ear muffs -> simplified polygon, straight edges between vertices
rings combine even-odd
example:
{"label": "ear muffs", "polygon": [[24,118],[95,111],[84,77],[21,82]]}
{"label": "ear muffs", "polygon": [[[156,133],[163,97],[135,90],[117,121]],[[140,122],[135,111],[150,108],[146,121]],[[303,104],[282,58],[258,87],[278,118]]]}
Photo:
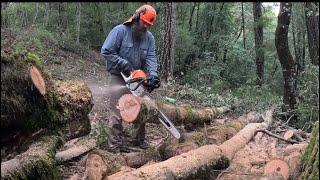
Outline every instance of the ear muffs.
{"label": "ear muffs", "polygon": [[133,14],[132,19],[135,20],[139,20],[140,19],[140,15],[141,13],[145,14],[146,12],[146,8],[142,8],[138,10]]}

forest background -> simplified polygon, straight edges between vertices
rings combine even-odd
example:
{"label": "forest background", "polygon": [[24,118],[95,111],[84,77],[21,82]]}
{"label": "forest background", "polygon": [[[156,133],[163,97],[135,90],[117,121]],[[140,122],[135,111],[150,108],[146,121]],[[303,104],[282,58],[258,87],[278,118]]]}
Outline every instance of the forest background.
{"label": "forest background", "polygon": [[[311,130],[313,123],[319,119],[319,3],[312,2],[304,3],[275,3],[271,6],[264,3],[242,2],[225,3],[191,2],[176,3],[168,2],[152,2],[158,14],[156,25],[149,29],[155,37],[160,68],[161,79],[166,86],[175,85],[180,85],[180,90],[170,98],[189,100],[204,106],[213,106],[232,105],[236,113],[242,114],[252,111],[262,112],[272,105],[277,107],[277,115],[279,119],[303,130]],[[51,56],[55,48],[67,50],[81,55],[93,50],[99,52],[105,39],[112,28],[128,19],[142,3],[134,2],[117,3],[113,2],[99,3],[8,3],[1,3],[1,30],[15,34],[16,38],[15,51],[27,50],[37,55],[41,58]],[[277,5],[280,9],[279,14],[275,14],[273,9]],[[7,40],[1,37],[1,43],[5,44]]]}

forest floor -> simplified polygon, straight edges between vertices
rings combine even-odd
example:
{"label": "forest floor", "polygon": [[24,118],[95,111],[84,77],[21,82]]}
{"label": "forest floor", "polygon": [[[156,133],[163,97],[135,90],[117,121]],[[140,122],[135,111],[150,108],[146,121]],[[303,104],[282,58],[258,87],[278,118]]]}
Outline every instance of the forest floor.
{"label": "forest floor", "polygon": [[[45,67],[51,72],[53,79],[74,80],[82,80],[88,85],[93,95],[94,105],[89,115],[92,127],[94,127],[98,124],[104,124],[110,113],[109,108],[107,79],[108,74],[106,70],[105,64],[99,52],[91,51],[85,55],[81,55],[67,51],[58,49],[48,57],[41,57]],[[303,143],[291,145],[278,139],[259,132],[245,147],[236,153],[229,166],[226,170],[219,171],[219,176],[215,179],[228,179],[232,180],[243,179],[258,179],[263,176],[265,165],[271,160],[279,158],[283,159],[290,163],[295,163],[291,160],[297,161],[297,157],[302,153],[307,144]],[[84,177],[86,156],[81,156],[60,166],[64,179],[81,179]],[[164,139],[170,136],[164,128],[154,124],[147,123],[146,128],[146,141],[152,146],[157,146]],[[168,86],[164,85],[153,92],[151,96],[154,98],[160,98],[173,95],[180,88],[175,85]],[[231,112],[218,116],[215,121],[222,123],[236,119],[240,116]],[[286,129],[279,131],[275,127],[271,130],[281,136],[285,133]],[[185,103],[187,100],[178,100],[178,103]],[[199,128],[194,131],[203,131],[203,128]],[[178,128],[183,130],[184,128],[179,126]],[[207,127],[214,126],[213,124]],[[65,149],[65,146],[60,149]],[[188,103],[193,104],[190,101]]]}
{"label": "forest floor", "polygon": [[[107,94],[108,96],[107,75],[105,65],[100,53],[92,51],[91,53],[83,57],[73,53],[62,51],[58,51],[56,58],[61,60],[60,64],[55,61],[47,61],[46,66],[52,73],[52,77],[60,79],[79,79],[85,81],[91,90],[93,95],[94,105],[92,110],[89,116],[92,124],[99,122],[103,124],[107,119],[109,114],[108,101]],[[278,158],[288,160],[293,159],[303,152],[303,150],[306,146],[306,143],[291,145],[275,138],[259,132],[252,141],[247,144],[242,150],[238,151],[231,162],[230,167],[221,172],[217,179],[228,179],[232,180],[241,179],[259,179],[264,173],[264,167],[269,161]],[[82,177],[84,172],[84,165],[86,157],[83,156],[61,167],[65,179],[71,178]],[[164,128],[160,128],[156,125],[147,123],[147,127],[146,131],[147,142],[154,146],[160,143],[168,134]],[[171,89],[178,89],[176,86],[168,89],[161,88],[153,93],[152,97],[160,98],[173,93]],[[217,117],[218,121],[223,122],[232,120],[239,117],[231,112]],[[282,135],[286,131],[283,130]]]}

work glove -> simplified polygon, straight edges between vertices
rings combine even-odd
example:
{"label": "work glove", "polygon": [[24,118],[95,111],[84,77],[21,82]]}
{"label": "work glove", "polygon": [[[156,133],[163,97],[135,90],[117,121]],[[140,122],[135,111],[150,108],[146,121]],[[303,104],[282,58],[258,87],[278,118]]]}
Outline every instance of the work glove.
{"label": "work glove", "polygon": [[155,89],[160,87],[161,81],[160,83],[160,79],[156,76],[152,75],[148,77],[146,86],[146,90],[150,93]]}
{"label": "work glove", "polygon": [[129,77],[134,70],[131,64],[127,61],[124,66],[122,70],[122,73],[127,77]]}

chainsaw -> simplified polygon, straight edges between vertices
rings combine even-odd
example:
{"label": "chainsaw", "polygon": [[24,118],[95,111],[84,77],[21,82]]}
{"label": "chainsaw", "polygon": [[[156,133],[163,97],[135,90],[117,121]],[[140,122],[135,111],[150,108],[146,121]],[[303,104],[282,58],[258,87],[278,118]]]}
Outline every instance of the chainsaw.
{"label": "chainsaw", "polygon": [[[147,82],[149,79],[147,78],[145,73],[141,70],[134,70],[129,77],[126,77],[121,71],[121,74],[125,82],[127,87],[133,95],[138,96],[136,97],[141,97],[147,100],[151,100],[151,98],[146,94],[146,90],[144,86]],[[180,139],[181,136],[179,132],[173,124],[169,119],[163,112],[159,111],[159,115],[158,118],[159,120],[164,126],[176,139]]]}

